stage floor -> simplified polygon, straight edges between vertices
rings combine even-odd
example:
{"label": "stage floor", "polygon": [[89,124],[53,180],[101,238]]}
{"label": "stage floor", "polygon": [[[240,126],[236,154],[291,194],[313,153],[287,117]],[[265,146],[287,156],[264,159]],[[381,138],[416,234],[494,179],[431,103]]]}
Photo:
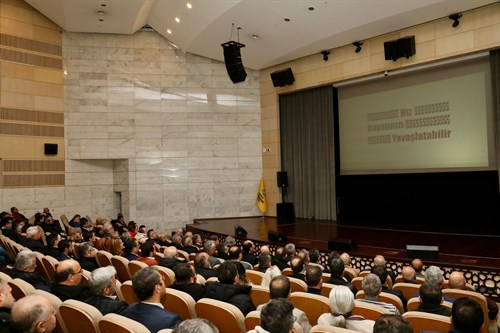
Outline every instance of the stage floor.
{"label": "stage floor", "polygon": [[246,238],[261,242],[268,243],[268,231],[276,231],[287,236],[289,242],[293,242],[297,248],[317,248],[324,251],[328,251],[328,240],[334,238],[351,239],[358,244],[357,249],[348,252],[355,256],[372,257],[381,253],[387,260],[410,261],[406,255],[406,245],[427,245],[439,247],[439,259],[433,260],[425,260],[425,264],[449,265],[471,269],[494,271],[500,271],[500,235],[482,234],[472,234],[470,230],[456,226],[451,231],[449,227],[441,230],[436,226],[436,231],[429,231],[429,226],[420,226],[416,224],[400,226],[377,223],[361,222],[355,224],[344,224],[333,221],[321,220],[297,219],[287,222],[278,221],[273,217],[246,217],[242,218],[196,219],[193,224],[187,225],[188,230],[227,235],[234,235],[234,225],[241,225],[248,233]]}

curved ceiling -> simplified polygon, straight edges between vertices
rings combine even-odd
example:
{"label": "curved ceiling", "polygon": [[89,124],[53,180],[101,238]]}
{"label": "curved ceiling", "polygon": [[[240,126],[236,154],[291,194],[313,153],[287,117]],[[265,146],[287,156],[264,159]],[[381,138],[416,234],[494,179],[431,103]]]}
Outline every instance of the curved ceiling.
{"label": "curved ceiling", "polygon": [[[496,2],[496,0],[292,0],[24,0],[68,32],[132,34],[148,25],[183,51],[223,61],[222,43],[234,40],[246,45],[241,51],[244,66],[257,70],[333,48],[405,28]],[[191,10],[186,4],[190,1]]]}

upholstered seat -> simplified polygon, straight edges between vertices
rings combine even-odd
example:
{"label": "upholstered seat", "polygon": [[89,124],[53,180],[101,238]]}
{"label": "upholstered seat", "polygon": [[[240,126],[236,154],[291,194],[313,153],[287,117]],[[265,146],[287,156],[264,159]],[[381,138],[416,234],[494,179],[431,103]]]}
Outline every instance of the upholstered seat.
{"label": "upholstered seat", "polygon": [[317,295],[305,292],[292,292],[290,298],[290,300],[295,307],[305,312],[309,321],[311,325],[317,324],[318,319],[322,314],[331,312],[327,296]]}
{"label": "upholstered seat", "polygon": [[126,258],[121,256],[115,255],[111,257],[111,263],[115,268],[117,272],[117,277],[119,281],[123,283],[124,282],[131,279],[131,275],[128,266],[129,260]]}
{"label": "upholstered seat", "polygon": [[150,333],[150,331],[142,324],[136,321],[115,313],[108,313],[99,321],[98,325],[101,333]]}
{"label": "upholstered seat", "polygon": [[418,333],[422,331],[426,331],[447,332],[452,328],[451,321],[451,317],[448,317],[436,314],[429,313],[417,311],[409,311],[403,314],[403,316],[405,319],[409,321],[413,328],[413,333]]}
{"label": "upholstered seat", "polygon": [[166,295],[165,300],[163,304],[165,310],[170,311],[175,313],[183,320],[195,318],[197,317],[195,306],[196,303],[192,297],[192,296],[185,292],[171,288],[166,288]]}
{"label": "upholstered seat", "polygon": [[202,298],[195,304],[196,313],[199,318],[204,318],[212,322],[218,328],[220,333],[245,333],[246,331],[244,321],[245,319],[241,311],[235,306],[229,303],[207,298]]}
{"label": "upholstered seat", "polygon": [[60,305],[59,310],[65,326],[71,332],[100,333],[98,325],[103,316],[99,310],[92,306],[83,302],[75,300],[66,300]]}
{"label": "upholstered seat", "polygon": [[389,310],[384,308],[381,306],[374,304],[358,301],[360,300],[355,300],[355,307],[354,314],[363,316],[366,319],[376,320],[381,314],[389,314]]}

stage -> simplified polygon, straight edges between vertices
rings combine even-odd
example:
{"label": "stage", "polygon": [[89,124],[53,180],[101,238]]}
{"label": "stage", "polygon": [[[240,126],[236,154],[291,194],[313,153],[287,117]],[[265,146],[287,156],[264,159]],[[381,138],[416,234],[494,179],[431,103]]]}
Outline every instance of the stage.
{"label": "stage", "polygon": [[273,217],[243,217],[241,218],[195,219],[193,224],[186,225],[187,230],[205,235],[218,234],[222,240],[228,235],[236,236],[234,228],[237,224],[246,230],[247,235],[244,239],[252,239],[258,246],[270,244],[272,248],[285,244],[270,242],[268,238],[268,231],[274,231],[287,236],[287,241],[295,244],[298,249],[306,249],[317,248],[322,252],[322,263],[326,263],[326,257],[331,250],[328,246],[328,241],[332,239],[352,240],[357,244],[356,248],[347,251],[353,258],[353,264],[358,268],[363,269],[368,268],[374,256],[380,253],[384,256],[393,270],[400,270],[402,266],[410,262],[406,252],[406,245],[416,245],[439,246],[439,258],[424,260],[425,265],[436,265],[444,269],[446,277],[453,270],[463,270],[469,282],[478,286],[486,286],[488,291],[483,294],[499,299],[500,286],[500,235],[488,234],[473,234],[470,229],[474,227],[468,226],[468,230],[457,225],[452,228],[444,226],[433,226],[431,231],[429,225],[408,224],[403,226],[386,223],[357,221],[348,224],[334,221],[301,219],[297,218],[291,221],[279,221]]}

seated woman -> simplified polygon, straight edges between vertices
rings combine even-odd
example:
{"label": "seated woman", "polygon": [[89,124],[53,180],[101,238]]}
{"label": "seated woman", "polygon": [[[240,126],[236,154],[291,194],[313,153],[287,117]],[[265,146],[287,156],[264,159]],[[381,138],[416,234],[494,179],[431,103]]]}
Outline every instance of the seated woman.
{"label": "seated woman", "polygon": [[361,316],[357,315],[353,315],[355,307],[354,296],[349,288],[345,286],[337,286],[331,290],[329,297],[330,313],[322,314],[318,319],[318,325],[327,325],[349,329],[364,333],[373,333],[374,320],[368,320]]}

